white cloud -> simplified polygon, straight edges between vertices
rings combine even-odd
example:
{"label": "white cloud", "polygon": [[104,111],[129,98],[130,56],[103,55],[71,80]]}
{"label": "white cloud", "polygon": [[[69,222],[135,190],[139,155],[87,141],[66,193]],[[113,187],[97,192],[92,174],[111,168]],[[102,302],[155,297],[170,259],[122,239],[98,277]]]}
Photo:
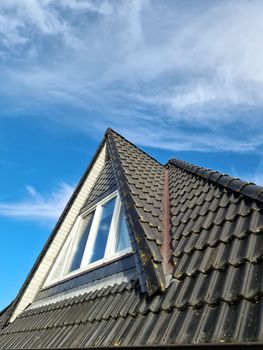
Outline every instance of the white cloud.
{"label": "white cloud", "polygon": [[159,130],[158,132],[149,125],[149,127],[144,129],[139,127],[134,130],[131,127],[127,129],[120,127],[119,132],[125,136],[128,140],[133,140],[142,145],[154,148],[162,148],[173,151],[189,151],[196,150],[204,152],[211,151],[231,151],[239,153],[245,153],[253,151],[262,144],[263,140],[262,138],[258,138],[248,141],[245,139],[239,139],[237,140],[233,139],[228,135],[214,135],[211,137],[208,132],[204,132],[196,133],[190,130],[186,132],[174,129],[172,132]]}
{"label": "white cloud", "polygon": [[[151,136],[158,134],[158,147],[180,149],[249,151],[258,149],[262,143],[263,133],[257,126],[262,122],[263,86],[263,50],[262,46],[263,26],[262,22],[263,4],[261,0],[222,1],[218,2],[176,0],[172,1],[130,0],[125,1],[67,0],[2,0],[0,4],[0,36],[3,40],[0,49],[2,60],[0,71],[6,82],[5,87],[0,87],[0,96],[9,101],[16,101],[6,107],[7,114],[41,115],[55,122],[76,127],[89,133],[92,127],[103,128],[110,125],[128,133],[134,124],[138,125],[134,133],[134,141],[140,140],[141,144],[148,145],[153,143]],[[241,125],[246,132],[241,135],[240,130]]]}
{"label": "white cloud", "polygon": [[261,153],[260,157],[257,157],[258,161],[256,162],[252,162],[251,164],[255,163],[256,167],[255,168],[248,164],[244,164],[243,169],[238,171],[235,167],[234,164],[231,170],[232,175],[241,179],[245,181],[251,182],[257,184],[255,185],[263,186],[263,157]]}
{"label": "white cloud", "polygon": [[252,176],[250,181],[251,181],[258,185],[263,186],[263,173],[259,173],[261,174],[256,174]]}
{"label": "white cloud", "polygon": [[38,197],[38,194],[36,190],[33,186],[29,185],[27,185],[25,186],[28,193],[33,197]]}
{"label": "white cloud", "polygon": [[29,185],[26,186],[26,190],[28,194],[27,198],[25,200],[21,201],[6,203],[0,203],[0,216],[14,218],[31,221],[42,222],[44,223],[52,221],[53,222],[57,219],[62,212],[73,191],[73,187],[63,182],[53,191],[50,194],[44,195],[38,192],[33,186]]}
{"label": "white cloud", "polygon": [[254,183],[259,186],[263,186],[263,172],[257,171],[255,173],[249,172],[247,172],[239,174],[235,171],[233,176],[240,178],[241,180],[250,182]]}

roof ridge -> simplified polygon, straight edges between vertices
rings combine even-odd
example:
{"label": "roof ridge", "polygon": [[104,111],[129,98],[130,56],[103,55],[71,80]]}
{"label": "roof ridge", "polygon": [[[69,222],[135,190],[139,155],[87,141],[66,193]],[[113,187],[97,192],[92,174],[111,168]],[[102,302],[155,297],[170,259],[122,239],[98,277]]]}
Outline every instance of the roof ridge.
{"label": "roof ridge", "polygon": [[226,188],[255,200],[257,200],[263,203],[263,186],[256,185],[255,183],[244,181],[238,178],[233,177],[227,174],[224,174],[214,170],[200,166],[194,165],[185,161],[173,158],[168,161],[167,165],[171,164],[180,168],[187,171],[187,172],[195,174],[203,178],[211,181]]}
{"label": "roof ridge", "polygon": [[143,153],[154,161],[158,164],[162,166],[163,168],[164,166],[165,165],[160,162],[155,158],[146,152],[130,141],[128,140],[123,136],[111,128],[110,127],[108,128],[107,129],[105,133],[105,137],[106,136],[109,134],[115,134],[122,138],[122,139],[128,143],[133,146],[141,152]]}

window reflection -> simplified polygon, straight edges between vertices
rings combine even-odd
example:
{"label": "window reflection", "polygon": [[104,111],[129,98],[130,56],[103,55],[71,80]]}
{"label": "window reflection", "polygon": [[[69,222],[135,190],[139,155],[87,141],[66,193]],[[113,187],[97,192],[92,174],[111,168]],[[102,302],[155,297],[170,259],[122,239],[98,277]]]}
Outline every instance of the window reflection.
{"label": "window reflection", "polygon": [[94,215],[94,212],[91,213],[82,219],[81,223],[81,227],[79,228],[79,232],[77,236],[77,241],[74,245],[74,249],[72,253],[72,257],[68,263],[66,268],[65,273],[68,273],[77,269],[80,268],[82,259],[84,252],[86,244],[90,231]]}
{"label": "window reflection", "polygon": [[130,247],[130,240],[129,238],[128,231],[124,214],[124,210],[122,206],[121,209],[118,227],[117,238],[116,252],[117,252],[121,251]]}
{"label": "window reflection", "polygon": [[89,262],[91,263],[103,258],[105,253],[106,246],[110,228],[112,218],[115,204],[116,198],[114,198],[106,203],[106,204],[102,206],[103,210],[98,230],[97,234],[93,248],[93,251]]}

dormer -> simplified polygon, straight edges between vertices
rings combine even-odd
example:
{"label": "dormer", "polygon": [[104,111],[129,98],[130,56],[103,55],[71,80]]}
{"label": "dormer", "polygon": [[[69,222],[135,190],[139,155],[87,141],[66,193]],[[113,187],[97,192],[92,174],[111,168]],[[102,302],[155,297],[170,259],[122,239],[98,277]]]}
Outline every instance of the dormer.
{"label": "dormer", "polygon": [[[141,291],[151,295],[157,291],[165,289],[166,280],[162,264],[162,257],[160,251],[163,242],[162,235],[162,204],[164,173],[164,167],[149,156],[116,133],[109,129],[106,133],[94,157],[61,216],[41,254],[11,308],[9,322],[11,322],[27,307],[33,308],[60,300],[119,283],[139,280]],[[145,185],[151,186],[152,191],[144,190]]]}
{"label": "dormer", "polygon": [[263,253],[263,187],[250,183],[172,158],[166,165],[162,165],[113,131],[108,130],[95,156],[83,177],[14,303],[0,313],[0,348],[6,349],[37,348],[46,349],[123,348],[195,348],[201,349],[214,348],[263,348],[262,316],[263,304]]}

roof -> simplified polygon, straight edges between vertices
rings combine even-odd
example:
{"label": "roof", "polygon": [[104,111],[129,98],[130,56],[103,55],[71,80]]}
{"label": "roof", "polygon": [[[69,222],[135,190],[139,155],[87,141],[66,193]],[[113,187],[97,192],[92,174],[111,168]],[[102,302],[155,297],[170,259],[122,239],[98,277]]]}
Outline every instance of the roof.
{"label": "roof", "polygon": [[[105,137],[117,184],[124,206],[137,264],[138,278],[128,283],[118,284],[55,303],[32,309],[27,309],[12,323],[5,326],[0,334],[0,348],[31,348],[84,347],[161,345],[166,346],[192,344],[216,344],[259,345],[263,343],[263,273],[263,188],[219,173],[174,159],[171,160],[164,166],[110,129]],[[166,273],[163,263],[165,254],[169,254],[168,260],[172,267],[172,274]],[[101,178],[100,183],[105,183],[104,174]],[[100,190],[97,184],[95,192]],[[107,162],[107,170],[111,166]]]}
{"label": "roof", "polygon": [[157,161],[115,132],[110,129],[107,134],[108,148],[113,163],[115,175],[119,190],[122,202],[124,206],[133,249],[137,258],[137,263],[142,290],[146,290],[150,295],[160,289],[165,290],[165,278],[161,263],[162,263],[162,258],[160,250],[163,243],[162,228],[162,202],[164,187],[164,174],[165,168]]}
{"label": "roof", "polygon": [[9,305],[0,312],[0,331],[3,328],[10,315],[11,310],[12,306],[12,303]]}
{"label": "roof", "polygon": [[[21,315],[6,329],[0,339],[0,344],[6,344],[11,348],[55,348],[60,347],[64,348],[73,347],[120,346],[154,344],[176,344],[212,341],[216,343],[225,342],[237,337],[237,341],[253,341],[262,331],[262,323],[251,320],[251,316],[255,313],[259,316],[262,311],[262,303],[249,302],[244,299],[232,304],[227,301],[218,301],[210,305],[210,300],[203,295],[194,291],[191,285],[182,284],[178,289],[178,283],[173,282],[162,297],[158,295],[148,300],[145,293],[141,293],[139,284],[135,283],[125,284],[125,283],[38,308],[26,311]],[[231,299],[231,290],[223,296],[227,299]],[[241,323],[240,314],[244,315]]]}

